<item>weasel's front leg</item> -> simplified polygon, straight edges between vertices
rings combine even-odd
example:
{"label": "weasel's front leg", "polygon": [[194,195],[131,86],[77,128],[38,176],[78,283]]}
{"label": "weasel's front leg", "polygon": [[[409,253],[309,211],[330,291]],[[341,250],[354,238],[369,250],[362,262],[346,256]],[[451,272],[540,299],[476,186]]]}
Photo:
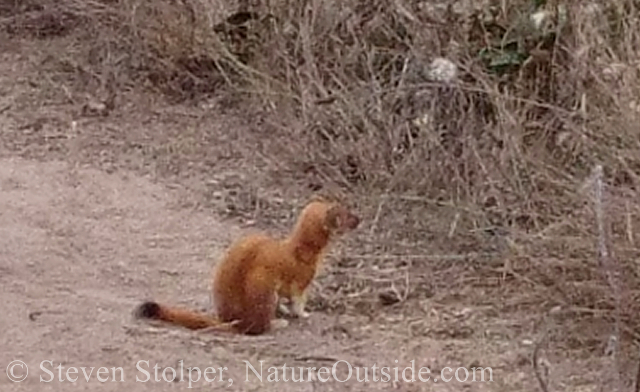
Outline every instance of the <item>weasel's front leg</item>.
{"label": "weasel's front leg", "polygon": [[293,313],[297,316],[301,318],[308,318],[310,315],[310,313],[305,311],[305,308],[307,300],[307,295],[305,291],[301,291],[303,292],[297,293],[292,298],[292,304],[291,309]]}
{"label": "weasel's front leg", "polygon": [[[281,293],[278,297],[278,303],[277,312],[288,317],[309,318],[310,313],[305,311],[305,307],[307,302],[307,295],[306,290],[301,290],[296,288],[296,289],[286,291]],[[289,301],[288,306],[283,301]]]}
{"label": "weasel's front leg", "polygon": [[288,306],[285,304],[281,302],[280,302],[278,306],[278,312],[282,314],[282,315],[289,316],[291,315],[291,312]]}
{"label": "weasel's front leg", "polygon": [[290,309],[291,303],[291,299],[285,296],[278,296],[278,298],[277,303],[278,303],[276,315],[279,316],[292,317],[293,315],[291,310]]}

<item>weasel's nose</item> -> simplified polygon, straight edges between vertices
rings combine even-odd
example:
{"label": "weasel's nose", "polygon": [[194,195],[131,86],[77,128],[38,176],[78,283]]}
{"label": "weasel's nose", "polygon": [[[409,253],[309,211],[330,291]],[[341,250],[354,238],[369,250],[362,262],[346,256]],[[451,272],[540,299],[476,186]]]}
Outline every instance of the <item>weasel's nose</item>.
{"label": "weasel's nose", "polygon": [[351,221],[351,227],[355,229],[356,228],[359,226],[360,222],[360,218],[358,216],[354,215],[353,214]]}

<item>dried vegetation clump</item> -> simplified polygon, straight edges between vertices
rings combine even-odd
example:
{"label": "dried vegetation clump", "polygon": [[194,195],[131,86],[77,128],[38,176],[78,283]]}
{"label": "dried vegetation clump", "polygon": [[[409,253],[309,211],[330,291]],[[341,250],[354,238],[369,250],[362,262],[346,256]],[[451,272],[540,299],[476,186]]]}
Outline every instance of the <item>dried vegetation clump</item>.
{"label": "dried vegetation clump", "polygon": [[[224,89],[270,109],[258,139],[268,168],[275,173],[296,173],[313,190],[330,181],[354,194],[370,209],[373,223],[363,237],[363,256],[342,261],[345,268],[377,265],[378,275],[369,277],[383,287],[393,279],[379,279],[383,270],[410,286],[404,294],[376,296],[372,285],[359,285],[356,278],[334,285],[336,292],[370,290],[359,297],[387,304],[406,299],[427,281],[454,289],[470,285],[486,288],[487,295],[477,303],[491,303],[500,311],[526,311],[532,314],[570,314],[562,322],[586,349],[600,350],[601,341],[611,333],[626,341],[640,334],[638,256],[640,153],[638,118],[640,111],[640,6],[632,0],[568,2],[552,1],[438,1],[345,0],[266,1],[253,5],[203,0],[147,1],[136,0],[86,1],[73,0],[9,2],[0,2],[1,27],[10,33],[43,37],[72,33],[76,46],[56,61],[69,65],[90,82],[111,90],[135,85],[155,89],[174,97],[193,99]],[[473,252],[477,257],[453,257]],[[453,275],[438,274],[447,268]]]}

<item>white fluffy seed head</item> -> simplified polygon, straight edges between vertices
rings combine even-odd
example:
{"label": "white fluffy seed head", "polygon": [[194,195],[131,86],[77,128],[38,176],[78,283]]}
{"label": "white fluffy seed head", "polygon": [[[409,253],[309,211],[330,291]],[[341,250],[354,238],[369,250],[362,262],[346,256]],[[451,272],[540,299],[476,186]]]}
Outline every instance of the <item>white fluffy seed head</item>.
{"label": "white fluffy seed head", "polygon": [[447,82],[452,82],[457,76],[458,71],[457,67],[454,63],[449,60],[445,58],[435,58],[431,63],[429,69],[428,75],[429,79],[436,81]]}
{"label": "white fluffy seed head", "polygon": [[530,16],[532,22],[534,26],[538,30],[542,28],[544,22],[547,20],[548,14],[545,10],[541,10],[534,13]]}

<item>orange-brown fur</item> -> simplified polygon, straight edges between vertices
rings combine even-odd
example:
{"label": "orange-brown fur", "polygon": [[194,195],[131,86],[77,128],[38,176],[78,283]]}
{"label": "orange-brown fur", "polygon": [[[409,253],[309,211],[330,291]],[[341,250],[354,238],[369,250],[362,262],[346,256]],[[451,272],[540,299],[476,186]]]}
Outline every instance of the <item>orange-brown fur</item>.
{"label": "orange-brown fur", "polygon": [[216,316],[159,304],[155,302],[145,302],[137,308],[138,317],[161,320],[192,329],[214,327],[249,334],[261,334],[271,329],[278,321],[275,317],[280,298],[290,299],[291,305],[289,312],[299,317],[308,317],[304,309],[308,287],[314,278],[333,237],[354,229],[359,225],[360,219],[340,203],[324,199],[319,199],[310,202],[302,211],[292,231],[286,238],[277,239],[264,234],[254,234],[241,239],[229,248],[225,257],[214,270],[212,294]]}

